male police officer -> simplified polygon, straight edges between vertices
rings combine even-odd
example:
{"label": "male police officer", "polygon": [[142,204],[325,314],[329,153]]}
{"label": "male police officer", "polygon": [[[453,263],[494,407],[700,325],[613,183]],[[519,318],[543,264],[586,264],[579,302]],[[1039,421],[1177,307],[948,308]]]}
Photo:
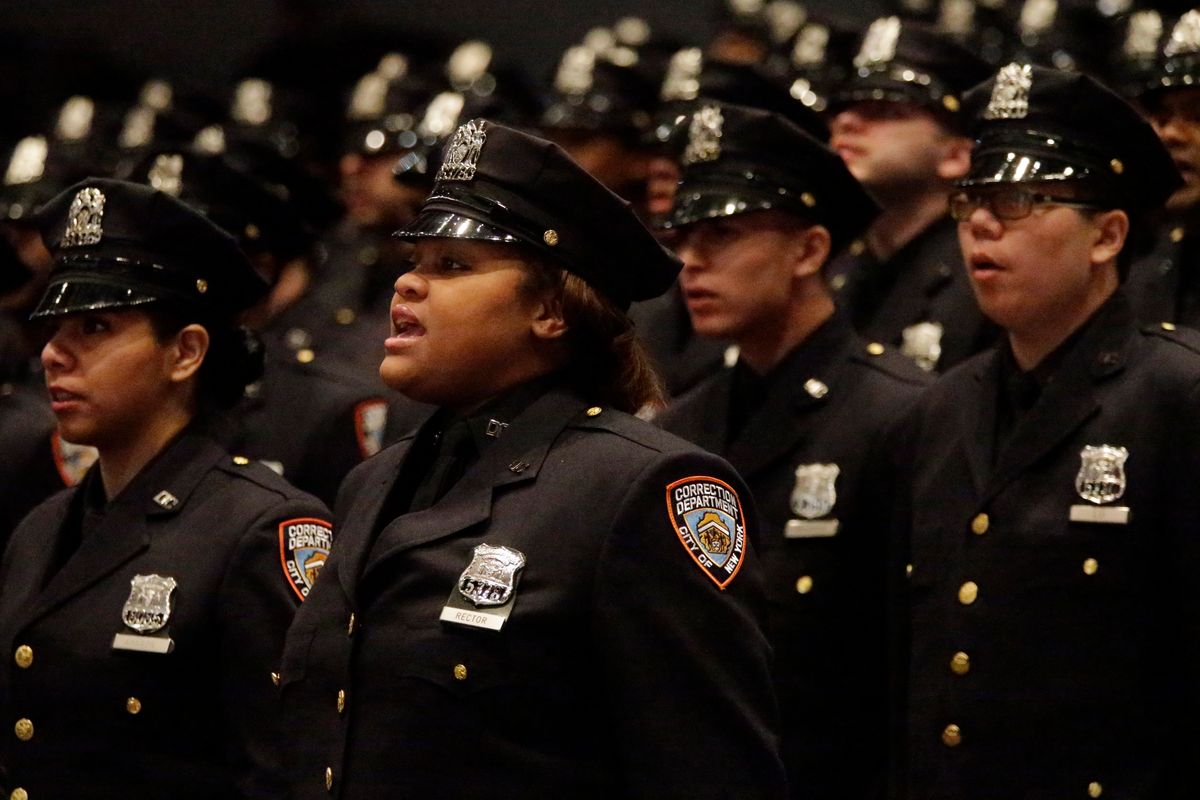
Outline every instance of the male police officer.
{"label": "male police officer", "polygon": [[942,371],[991,343],[993,331],[980,314],[967,285],[946,205],[947,193],[967,169],[970,142],[961,129],[960,94],[987,77],[986,65],[951,39],[917,23],[886,17],[872,23],[853,64],[857,70],[830,101],[832,146],[844,158],[852,174],[871,192],[884,209],[864,235],[830,271],[835,286],[844,279],[838,303],[847,309],[855,327],[863,336],[896,345],[925,369]]}
{"label": "male police officer", "polygon": [[822,273],[830,255],[860,232],[879,210],[834,152],[777,114],[733,105],[704,102],[693,115],[678,202],[668,225],[679,232],[676,246],[685,263],[680,282],[696,332],[736,342],[741,359],[684,394],[660,419],[663,427],[729,459],[750,486],[764,523],[756,541],[768,575],[769,629],[776,655],[774,679],[781,704],[784,752],[793,797],[876,797],[886,774],[885,582],[887,493],[878,446],[882,431],[906,410],[928,378],[901,354],[861,341],[835,307]]}
{"label": "male police officer", "polygon": [[1119,282],[1130,223],[1179,186],[1179,174],[1149,125],[1123,100],[1087,77],[1013,62],[966,99],[976,138],[970,172],[950,204],[974,291],[984,312],[1005,330],[1004,343],[951,371],[922,398],[906,432],[903,466],[909,481],[902,515],[911,534],[910,596],[911,644],[908,708],[909,797],[924,800],[947,798],[1195,797],[1193,770],[1200,752],[1200,603],[1191,587],[1200,558],[1196,525],[1200,515],[1200,339],[1165,326],[1140,331]]}

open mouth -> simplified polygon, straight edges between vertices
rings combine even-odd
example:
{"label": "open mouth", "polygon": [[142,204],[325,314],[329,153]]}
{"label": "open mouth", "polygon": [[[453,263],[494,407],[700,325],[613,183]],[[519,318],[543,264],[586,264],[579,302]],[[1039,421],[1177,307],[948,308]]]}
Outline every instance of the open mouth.
{"label": "open mouth", "polygon": [[1004,269],[986,256],[973,256],[968,259],[968,264],[972,274],[976,276],[986,276],[998,273]]}
{"label": "open mouth", "polygon": [[385,346],[389,348],[401,346],[418,338],[425,334],[425,328],[413,312],[404,305],[396,305],[391,308],[391,336],[385,341]]}
{"label": "open mouth", "polygon": [[52,385],[48,389],[52,410],[57,412],[79,402],[84,398],[80,395],[69,391],[58,386]]}

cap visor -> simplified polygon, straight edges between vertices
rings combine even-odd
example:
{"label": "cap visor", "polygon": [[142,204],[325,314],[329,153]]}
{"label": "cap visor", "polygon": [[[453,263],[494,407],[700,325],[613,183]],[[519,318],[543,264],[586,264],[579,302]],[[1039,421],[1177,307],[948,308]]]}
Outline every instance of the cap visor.
{"label": "cap visor", "polygon": [[957,184],[961,186],[1076,180],[1085,179],[1092,176],[1092,171],[1086,164],[1074,163],[1071,159],[1030,152],[1020,152],[1020,148],[1013,148],[973,154],[970,170],[966,178]]}
{"label": "cap visor", "polygon": [[30,316],[31,320],[87,311],[128,308],[154,303],[162,298],[138,288],[111,281],[100,281],[71,276],[51,282],[38,305]]}
{"label": "cap visor", "polygon": [[733,189],[705,188],[688,189],[685,185],[677,195],[674,208],[670,216],[661,224],[662,228],[671,229],[688,225],[705,220],[720,218],[779,207],[774,201]]}
{"label": "cap visor", "polygon": [[427,209],[420,212],[414,220],[393,234],[397,238],[405,240],[415,240],[429,238],[446,238],[479,240],[504,243],[517,243],[524,240],[501,229],[459,213],[443,210]]}

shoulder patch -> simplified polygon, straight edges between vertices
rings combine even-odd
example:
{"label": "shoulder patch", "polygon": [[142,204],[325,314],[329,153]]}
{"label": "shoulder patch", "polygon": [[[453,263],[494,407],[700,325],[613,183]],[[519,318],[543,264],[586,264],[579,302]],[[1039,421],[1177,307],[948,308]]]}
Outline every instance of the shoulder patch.
{"label": "shoulder patch", "polygon": [[332,525],[327,521],[315,518],[295,518],[281,522],[279,526],[279,539],[280,557],[284,575],[289,586],[302,601],[311,589],[328,556],[332,542]]}
{"label": "shoulder patch", "polygon": [[359,402],[355,408],[355,429],[358,445],[363,458],[367,458],[379,452],[383,447],[387,425],[388,413],[388,403],[380,398]]}
{"label": "shoulder patch", "polygon": [[742,505],[736,491],[725,482],[711,476],[692,476],[671,483],[666,488],[666,502],[669,519],[680,541],[691,558],[720,589],[726,588],[739,571],[744,558],[746,535]]}

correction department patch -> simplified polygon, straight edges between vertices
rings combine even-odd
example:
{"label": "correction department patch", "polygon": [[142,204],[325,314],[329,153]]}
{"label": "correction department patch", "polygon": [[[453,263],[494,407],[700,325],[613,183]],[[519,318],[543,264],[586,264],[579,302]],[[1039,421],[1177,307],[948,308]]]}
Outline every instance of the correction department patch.
{"label": "correction department patch", "polygon": [[666,503],[670,520],[681,542],[697,565],[722,589],[730,583],[740,569],[744,555],[746,539],[743,510],[738,495],[727,483],[709,476],[692,476],[669,484],[666,488]]}
{"label": "correction department patch", "polygon": [[285,577],[289,585],[301,600],[307,596],[327,558],[332,544],[332,529],[329,521],[313,518],[297,518],[284,521],[279,526],[280,557]]}

